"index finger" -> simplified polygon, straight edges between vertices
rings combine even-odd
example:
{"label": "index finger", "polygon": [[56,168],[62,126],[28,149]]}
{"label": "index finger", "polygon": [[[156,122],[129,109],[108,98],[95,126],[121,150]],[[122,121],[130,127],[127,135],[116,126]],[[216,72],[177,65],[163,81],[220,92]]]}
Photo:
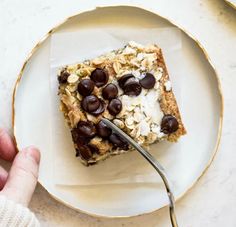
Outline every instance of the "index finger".
{"label": "index finger", "polygon": [[10,136],[4,129],[0,129],[0,157],[7,161],[12,161],[14,158],[17,152],[16,151],[15,145],[11,137]]}

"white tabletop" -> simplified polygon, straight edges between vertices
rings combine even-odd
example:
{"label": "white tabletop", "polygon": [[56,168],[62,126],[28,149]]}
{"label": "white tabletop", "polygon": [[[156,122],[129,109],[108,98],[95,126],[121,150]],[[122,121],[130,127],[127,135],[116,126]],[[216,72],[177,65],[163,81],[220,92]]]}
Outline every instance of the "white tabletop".
{"label": "white tabletop", "polygon": [[[145,0],[147,6],[155,10],[160,14],[175,21],[198,39],[207,50],[219,74],[222,85],[225,105],[223,134],[219,151],[213,163],[207,172],[189,193],[177,203],[177,212],[180,226],[191,227],[205,226],[224,227],[236,226],[236,156],[236,129],[235,105],[236,93],[236,10],[232,9],[222,0],[161,0],[157,1]],[[45,0],[24,1],[12,0],[0,0],[0,60],[1,64],[0,77],[0,126],[11,130],[11,95],[14,82],[23,62],[31,49],[43,35],[59,22],[78,11],[107,3],[109,1],[81,0],[53,0],[49,1]],[[39,184],[32,200],[30,207],[36,214],[43,226],[50,226],[113,227],[125,226],[136,227],[158,227],[165,227],[170,226],[167,209],[163,209],[153,214],[125,219],[108,219],[94,218],[78,212],[66,207],[53,199]],[[118,1],[110,0],[108,4],[132,4],[142,2],[137,0]]]}

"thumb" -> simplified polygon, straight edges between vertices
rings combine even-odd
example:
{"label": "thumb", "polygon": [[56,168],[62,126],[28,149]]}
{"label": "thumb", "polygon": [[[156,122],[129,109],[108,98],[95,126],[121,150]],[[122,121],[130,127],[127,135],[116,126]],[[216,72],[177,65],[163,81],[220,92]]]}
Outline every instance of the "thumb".
{"label": "thumb", "polygon": [[38,170],[40,159],[40,155],[39,150],[33,147],[29,147],[25,149],[24,149],[18,153],[14,160],[10,171],[8,177],[7,181],[1,193],[10,199],[27,207],[29,203],[36,186],[38,177]]}

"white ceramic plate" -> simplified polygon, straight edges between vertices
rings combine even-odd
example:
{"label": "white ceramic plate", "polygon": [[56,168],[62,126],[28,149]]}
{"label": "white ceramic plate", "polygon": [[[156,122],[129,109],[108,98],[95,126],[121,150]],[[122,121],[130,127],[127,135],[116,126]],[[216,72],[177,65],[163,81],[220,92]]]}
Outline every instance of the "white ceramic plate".
{"label": "white ceramic plate", "polygon": [[[50,115],[49,81],[50,65],[49,61],[50,37],[51,31],[45,40],[36,47],[24,66],[19,77],[14,95],[13,123],[15,136],[19,149],[29,144],[34,144],[41,149],[42,156],[39,181],[48,192],[56,199],[71,207],[89,214],[107,217],[125,217],[138,215],[154,211],[168,204],[166,194],[161,184],[143,184],[103,185],[87,187],[55,186],[51,180],[52,169],[50,143]],[[183,68],[183,82],[181,88],[183,93],[181,111],[188,133],[181,141],[183,148],[174,155],[167,154],[160,150],[160,159],[165,167],[173,183],[175,196],[179,198],[189,190],[211,163],[218,147],[221,133],[222,113],[222,98],[217,77],[212,67],[198,44],[184,32],[182,32],[183,62],[179,62]],[[138,8],[121,6],[119,7],[109,7],[101,8],[72,17],[52,31],[54,32],[75,31],[81,28],[98,28],[104,26],[115,26],[119,28],[155,28],[175,26],[166,20],[155,14]]]}

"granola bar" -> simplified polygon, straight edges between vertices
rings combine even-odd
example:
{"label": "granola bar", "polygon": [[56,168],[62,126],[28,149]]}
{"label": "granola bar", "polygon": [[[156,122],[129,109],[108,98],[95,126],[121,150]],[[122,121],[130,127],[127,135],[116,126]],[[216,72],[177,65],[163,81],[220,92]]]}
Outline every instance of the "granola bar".
{"label": "granola bar", "polygon": [[59,94],[61,102],[60,108],[63,113],[71,132],[76,152],[76,156],[80,157],[82,161],[85,165],[91,165],[112,155],[120,154],[131,150],[128,144],[101,121],[101,116],[110,120],[128,134],[141,145],[146,146],[164,140],[175,142],[178,138],[186,133],[172,89],[170,80],[161,50],[157,45],[150,45],[144,46],[131,40],[125,47],[102,55],[94,59],[85,61],[74,65],[69,65],[62,68],[58,74],[59,88]]}

